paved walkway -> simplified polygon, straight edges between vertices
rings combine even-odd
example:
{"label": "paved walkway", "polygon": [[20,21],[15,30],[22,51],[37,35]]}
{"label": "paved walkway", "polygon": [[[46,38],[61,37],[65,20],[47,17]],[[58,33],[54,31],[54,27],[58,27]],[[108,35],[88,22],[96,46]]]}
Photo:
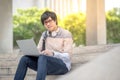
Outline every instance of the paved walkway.
{"label": "paved walkway", "polygon": [[113,48],[107,52],[106,52],[102,55],[101,55],[90,62],[85,64],[85,65],[82,66],[77,68],[77,69],[63,77],[63,76],[60,78],[55,80],[120,80],[120,46],[117,47]]}

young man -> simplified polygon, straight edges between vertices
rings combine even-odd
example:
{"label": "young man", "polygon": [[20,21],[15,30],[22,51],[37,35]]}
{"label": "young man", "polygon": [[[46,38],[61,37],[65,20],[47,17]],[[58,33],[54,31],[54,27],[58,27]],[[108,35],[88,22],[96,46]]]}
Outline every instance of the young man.
{"label": "young man", "polygon": [[[29,68],[33,70],[37,71],[36,80],[45,80],[47,74],[48,75],[59,75],[67,73],[71,68],[71,62],[70,58],[72,51],[72,42],[73,44],[72,36],[70,32],[62,28],[57,25],[57,17],[55,13],[50,11],[45,11],[41,16],[41,21],[43,25],[44,25],[47,30],[48,31],[44,31],[41,37],[37,47],[40,53],[40,56],[36,57],[30,56],[23,56],[20,61],[15,75],[14,80],[24,80],[27,70],[27,68]],[[45,45],[43,46],[44,43]],[[44,49],[42,48],[45,47]],[[44,42],[45,39],[45,43]]]}

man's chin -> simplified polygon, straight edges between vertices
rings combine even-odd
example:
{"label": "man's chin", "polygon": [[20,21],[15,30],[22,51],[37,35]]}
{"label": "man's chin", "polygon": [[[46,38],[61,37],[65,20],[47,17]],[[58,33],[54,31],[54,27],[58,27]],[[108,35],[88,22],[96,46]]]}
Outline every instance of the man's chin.
{"label": "man's chin", "polygon": [[47,29],[51,32],[54,30],[51,29]]}

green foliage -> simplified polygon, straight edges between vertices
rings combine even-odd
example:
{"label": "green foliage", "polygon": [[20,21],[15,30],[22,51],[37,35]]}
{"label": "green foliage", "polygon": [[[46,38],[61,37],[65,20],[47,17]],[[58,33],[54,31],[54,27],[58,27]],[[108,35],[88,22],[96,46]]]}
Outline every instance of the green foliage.
{"label": "green foliage", "polygon": [[66,29],[70,31],[72,33],[74,42],[76,45],[77,46],[79,46],[81,43],[81,45],[85,45],[85,25],[86,27],[85,23],[86,19],[85,14],[81,13],[73,13],[75,14],[71,14],[65,17],[63,20],[61,25]]}
{"label": "green foliage", "polygon": [[16,40],[21,39],[23,39],[34,38],[36,43],[37,41],[38,43],[38,39],[39,40],[42,33],[45,29],[42,24],[40,20],[40,17],[42,13],[46,10],[48,9],[44,9],[40,10],[36,8],[35,9],[34,7],[26,10],[19,9],[17,10],[17,14],[13,16],[13,20],[14,28],[13,32],[14,34],[14,45],[16,45]]}
{"label": "green foliage", "polygon": [[[42,33],[45,29],[41,23],[40,21],[40,17],[42,13],[46,10],[49,10],[47,9],[43,9],[39,10],[39,9],[32,7],[34,8],[25,9],[27,10],[19,9],[18,8],[17,14],[13,16],[14,32],[14,45],[16,45],[16,40],[21,39],[23,39],[34,38],[36,43],[37,41],[38,43],[38,39],[39,40]],[[60,24],[59,22],[62,22],[62,26],[64,28],[70,31],[71,31],[71,32],[73,36],[74,41],[77,46],[81,44],[84,45],[85,43],[85,15],[82,13],[78,13],[74,14],[71,14],[67,16],[63,19],[61,21],[60,16],[57,15],[58,19],[58,22]]]}
{"label": "green foliage", "polygon": [[118,15],[118,10],[120,10],[120,9],[115,8],[111,10],[106,13],[106,17],[107,31],[107,42],[110,43],[119,43],[120,41],[120,11]]}
{"label": "green foliage", "polygon": [[[16,40],[21,39],[23,39],[34,38],[35,42],[39,42],[37,41],[39,40],[42,33],[45,29],[41,23],[40,18],[41,14],[46,10],[49,10],[47,9],[42,9],[40,10],[36,8],[31,8],[26,10],[20,9],[18,9],[17,14],[13,16],[13,20],[14,28],[13,30],[14,34],[14,45],[16,45]],[[61,19],[60,20],[60,16],[56,15],[58,16],[58,21],[59,25],[68,30],[72,33],[74,42],[76,45],[77,46],[81,45],[85,45],[86,40],[85,37],[86,27],[85,20],[86,22],[86,17],[84,13],[76,13],[68,15],[65,18]],[[106,13],[106,17],[107,31],[107,42],[110,43],[116,43],[120,42],[120,13],[119,11],[119,15],[118,13],[118,9],[115,8],[111,10]],[[120,8],[119,10],[120,11]]]}

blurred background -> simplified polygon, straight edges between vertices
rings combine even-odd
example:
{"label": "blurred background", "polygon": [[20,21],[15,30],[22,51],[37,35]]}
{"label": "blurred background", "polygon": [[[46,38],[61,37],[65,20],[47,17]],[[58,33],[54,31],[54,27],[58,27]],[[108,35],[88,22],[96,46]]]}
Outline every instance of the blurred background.
{"label": "blurred background", "polygon": [[[16,42],[15,41],[18,39],[24,39],[34,37],[34,38],[36,42],[37,43],[41,35],[41,34],[45,29],[40,22],[40,16],[45,10],[49,10],[54,11],[56,12],[58,17],[59,25],[60,26],[67,29],[72,32],[75,45],[77,46],[82,45],[86,45],[86,24],[86,0],[24,0],[13,0],[13,22],[14,30],[14,46],[16,46]],[[107,38],[107,43],[119,43],[120,41],[120,4],[120,0],[105,0],[105,12],[106,20]],[[94,6],[94,1],[93,4]],[[91,10],[92,12],[92,9]]]}

